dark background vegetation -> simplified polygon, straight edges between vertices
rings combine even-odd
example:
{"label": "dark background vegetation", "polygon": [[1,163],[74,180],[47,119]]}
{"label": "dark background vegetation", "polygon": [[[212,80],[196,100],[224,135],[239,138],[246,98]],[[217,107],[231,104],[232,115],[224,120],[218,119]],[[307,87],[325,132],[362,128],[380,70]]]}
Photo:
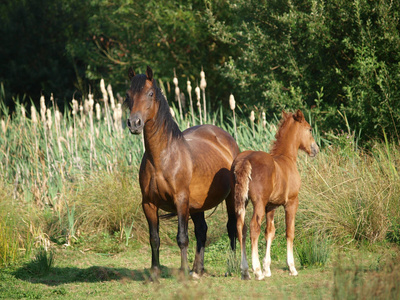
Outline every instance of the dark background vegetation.
{"label": "dark background vegetation", "polygon": [[[227,110],[229,94],[233,93],[239,105],[246,114],[251,110],[265,111],[269,117],[283,109],[301,108],[311,111],[320,129],[327,131],[350,128],[366,140],[383,137],[383,130],[393,138],[398,138],[400,111],[400,23],[400,2],[387,0],[334,0],[330,1],[312,0],[268,0],[209,1],[205,0],[174,1],[166,0],[149,1],[95,0],[91,1],[65,0],[16,0],[0,2],[0,80],[3,84],[5,95],[2,99],[11,109],[16,98],[25,103],[38,103],[41,93],[48,99],[51,92],[61,107],[71,100],[74,92],[76,98],[86,97],[90,87],[98,95],[98,84],[100,77],[112,84],[114,91],[123,94],[128,85],[126,73],[129,66],[142,73],[149,64],[158,78],[172,85],[173,69],[177,73],[181,90],[186,92],[186,79],[190,78],[194,87],[200,81],[199,74],[202,66],[206,74],[208,103],[214,108],[222,104]],[[173,91],[167,89],[167,97],[173,99]]]}

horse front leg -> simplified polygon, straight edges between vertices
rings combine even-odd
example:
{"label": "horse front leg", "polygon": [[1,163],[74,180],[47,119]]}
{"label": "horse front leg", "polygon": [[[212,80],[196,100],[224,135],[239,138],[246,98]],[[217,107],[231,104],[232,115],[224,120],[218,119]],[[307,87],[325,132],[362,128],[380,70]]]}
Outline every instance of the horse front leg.
{"label": "horse front leg", "polygon": [[204,254],[206,239],[207,230],[208,228],[204,216],[204,212],[195,213],[191,214],[195,229],[195,234],[197,242],[196,252],[193,267],[193,277],[196,278],[200,277],[204,271]]}
{"label": "horse front leg", "polygon": [[178,245],[181,250],[181,269],[185,274],[189,274],[189,268],[188,263],[187,252],[189,240],[188,237],[188,231],[189,209],[189,198],[188,194],[184,193],[177,196],[175,202],[177,210],[178,218],[178,226],[177,241]]}
{"label": "horse front leg", "polygon": [[293,245],[295,226],[295,214],[296,214],[299,202],[297,197],[290,201],[290,199],[288,203],[285,207],[286,234],[287,242],[287,263],[289,270],[289,275],[295,276],[299,275],[295,267],[294,260],[293,249]]}
{"label": "horse front leg", "polygon": [[151,247],[152,252],[151,275],[152,279],[155,280],[159,277],[160,273],[159,249],[160,245],[159,230],[159,225],[158,208],[152,203],[146,202],[142,202],[142,207],[148,223],[149,229],[149,239]]}

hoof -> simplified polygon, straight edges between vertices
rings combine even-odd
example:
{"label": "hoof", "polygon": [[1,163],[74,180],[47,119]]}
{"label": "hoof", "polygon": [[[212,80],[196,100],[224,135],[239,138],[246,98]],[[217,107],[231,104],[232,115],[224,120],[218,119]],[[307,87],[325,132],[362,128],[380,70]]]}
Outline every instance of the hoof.
{"label": "hoof", "polygon": [[189,269],[181,268],[177,269],[175,269],[172,273],[176,278],[179,281],[184,282],[191,278],[191,273]]}
{"label": "hoof", "polygon": [[247,274],[242,274],[241,277],[242,280],[250,280],[251,278],[249,274],[250,273],[245,273]]}
{"label": "hoof", "polygon": [[253,269],[253,270],[255,277],[256,280],[260,280],[264,279],[264,277],[263,273],[262,273],[260,268],[255,268],[257,269]]}
{"label": "hoof", "polygon": [[266,271],[264,270],[263,274],[265,278],[266,277],[271,277],[272,275],[270,270]]}
{"label": "hoof", "polygon": [[197,280],[199,280],[202,276],[203,275],[195,272],[191,272],[190,275],[192,278],[192,279]]}
{"label": "hoof", "polygon": [[291,270],[293,271],[289,271],[289,275],[292,276],[297,276],[298,274],[297,270]]}
{"label": "hoof", "polygon": [[263,273],[255,273],[255,279],[259,281],[263,280],[264,278],[264,277]]}
{"label": "hoof", "polygon": [[161,272],[159,268],[155,267],[156,268],[151,268],[150,271],[150,277],[148,279],[150,282],[159,283],[159,280],[158,280],[160,276]]}
{"label": "hoof", "polygon": [[178,272],[178,273],[181,278],[187,278],[190,274],[191,276],[192,271],[191,273],[190,269],[184,268],[180,268]]}

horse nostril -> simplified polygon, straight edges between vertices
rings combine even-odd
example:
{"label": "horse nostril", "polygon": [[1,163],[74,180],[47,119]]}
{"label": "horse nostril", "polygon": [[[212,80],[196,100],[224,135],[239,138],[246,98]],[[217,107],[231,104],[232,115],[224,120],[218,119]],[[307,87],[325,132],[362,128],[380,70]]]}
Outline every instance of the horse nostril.
{"label": "horse nostril", "polygon": [[130,127],[131,127],[131,124],[130,119],[127,119],[127,126]]}
{"label": "horse nostril", "polygon": [[316,156],[319,152],[319,148],[317,144],[315,143],[313,143],[311,148],[313,156]]}
{"label": "horse nostril", "polygon": [[135,121],[135,124],[138,128],[141,124],[141,119],[139,118]]}

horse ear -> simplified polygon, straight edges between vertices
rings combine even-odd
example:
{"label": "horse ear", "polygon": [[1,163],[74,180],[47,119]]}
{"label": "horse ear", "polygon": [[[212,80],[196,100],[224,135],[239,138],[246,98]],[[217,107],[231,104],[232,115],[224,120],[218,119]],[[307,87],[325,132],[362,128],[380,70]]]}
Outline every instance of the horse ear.
{"label": "horse ear", "polygon": [[297,110],[297,111],[293,116],[293,117],[296,121],[301,123],[302,122],[305,120],[304,115],[301,110]]}
{"label": "horse ear", "polygon": [[287,119],[287,118],[289,114],[287,113],[283,110],[282,111],[282,118]]}
{"label": "horse ear", "polygon": [[135,73],[132,67],[130,67],[128,71],[128,76],[130,80],[135,76]]}
{"label": "horse ear", "polygon": [[152,81],[153,77],[153,72],[152,70],[148,65],[146,71],[146,76],[149,81]]}

